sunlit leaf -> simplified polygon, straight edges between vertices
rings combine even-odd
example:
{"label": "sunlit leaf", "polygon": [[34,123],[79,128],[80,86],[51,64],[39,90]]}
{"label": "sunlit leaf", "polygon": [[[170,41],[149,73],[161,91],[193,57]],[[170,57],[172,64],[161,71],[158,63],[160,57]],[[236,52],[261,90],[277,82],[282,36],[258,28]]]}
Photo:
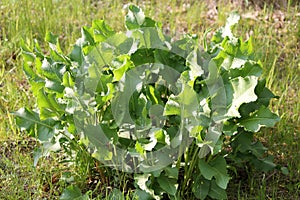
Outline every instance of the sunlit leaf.
{"label": "sunlit leaf", "polygon": [[240,117],[240,114],[238,110],[240,106],[244,103],[254,102],[257,98],[256,94],[255,94],[254,90],[257,84],[257,77],[253,76],[249,76],[251,77],[244,77],[246,78],[239,77],[231,80],[230,82],[232,86],[233,94],[232,101],[229,108],[227,115],[227,116],[234,117]]}
{"label": "sunlit leaf", "polygon": [[128,12],[126,16],[125,22],[127,29],[132,30],[132,29],[136,29],[142,26],[142,25],[145,21],[145,16],[143,11],[138,7],[134,5],[129,5],[128,10]]}

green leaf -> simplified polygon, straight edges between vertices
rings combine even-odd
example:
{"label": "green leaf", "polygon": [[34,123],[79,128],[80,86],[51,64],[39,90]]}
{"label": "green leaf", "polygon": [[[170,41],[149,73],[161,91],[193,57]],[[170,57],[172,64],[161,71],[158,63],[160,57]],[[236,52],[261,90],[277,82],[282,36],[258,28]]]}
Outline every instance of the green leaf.
{"label": "green leaf", "polygon": [[199,168],[201,172],[201,173],[206,179],[211,180],[214,176],[215,178],[217,185],[223,189],[226,189],[227,187],[228,181],[229,183],[230,178],[227,173],[227,167],[226,162],[224,158],[220,156],[219,156],[212,161],[208,163],[207,163],[202,159],[199,160]]}
{"label": "green leaf", "polygon": [[155,21],[148,17],[145,17],[145,20],[143,24],[141,25],[144,27],[155,27],[157,23]]}
{"label": "green leaf", "polygon": [[50,93],[56,93],[57,97],[61,97],[63,96],[63,92],[65,88],[63,85],[63,84],[60,80],[59,82],[50,80],[49,79],[45,79],[45,91],[49,92]]}
{"label": "green leaf", "polygon": [[108,200],[125,200],[124,195],[119,189],[115,188],[110,193],[108,197]]}
{"label": "green leaf", "polygon": [[224,123],[222,131],[225,135],[231,136],[237,134],[238,132],[237,128],[239,127],[234,123],[230,121],[227,121],[225,122]]}
{"label": "green leaf", "polygon": [[142,190],[138,189],[136,189],[133,196],[133,200],[151,200],[153,199],[151,195],[148,193]]}
{"label": "green leaf", "polygon": [[81,39],[77,40],[76,44],[74,45],[70,55],[69,56],[70,60],[73,61],[77,62],[80,66],[82,64],[84,60],[84,56],[83,54],[81,40],[79,40]]}
{"label": "green leaf", "polygon": [[233,37],[233,35],[231,31],[233,26],[237,24],[240,19],[240,15],[236,12],[232,12],[228,18],[227,18],[225,27],[223,28],[222,32],[222,36],[224,39],[227,35],[229,38]]}
{"label": "green leaf", "polygon": [[94,20],[92,23],[92,27],[94,31],[94,34],[95,42],[101,42],[114,35],[115,33],[110,27],[105,24],[104,20]]}
{"label": "green leaf", "polygon": [[164,144],[169,143],[169,141],[167,141],[167,139],[165,131],[162,129],[155,131],[154,134],[155,137],[158,142]]}
{"label": "green leaf", "polygon": [[251,114],[252,115],[248,117],[241,120],[240,119],[239,126],[245,127],[244,128],[247,130],[253,132],[255,132],[259,131],[261,127],[273,127],[280,119],[277,115],[271,112],[267,107],[263,106],[261,106],[258,110]]}
{"label": "green leaf", "polygon": [[33,161],[33,166],[36,167],[38,162],[40,158],[42,158],[44,155],[43,156],[44,152],[40,149],[42,148],[35,148],[34,152],[33,153],[34,163]]}
{"label": "green leaf", "polygon": [[65,189],[64,190],[61,195],[59,199],[62,200],[88,200],[89,198],[86,194],[84,195],[82,194],[80,189],[76,186],[73,185],[69,186]]}
{"label": "green leaf", "polygon": [[208,180],[203,178],[202,176],[200,179],[199,177],[193,185],[192,190],[194,194],[196,197],[197,198],[203,200],[207,197],[208,194],[210,189],[211,181]]}
{"label": "green leaf", "polygon": [[41,121],[37,112],[31,111],[26,108],[22,108],[17,111],[13,113],[16,117],[16,121],[17,125],[22,129],[20,130],[25,130],[32,136],[36,136],[37,134],[37,138],[41,141],[48,141],[52,139],[55,133],[55,127],[57,122],[53,120],[49,119],[42,121]]}
{"label": "green leaf", "polygon": [[37,103],[38,107],[40,110],[40,116],[41,120],[42,120],[53,117],[59,117],[62,113],[59,112],[63,112],[63,106],[59,104],[58,104],[55,98],[55,94],[50,94],[46,93],[44,89],[42,88],[38,91],[37,96]]}
{"label": "green leaf", "polygon": [[171,52],[172,52],[177,55],[183,58],[187,58],[190,53],[194,51],[194,47],[197,46],[197,42],[194,38],[187,36],[179,40],[174,41],[172,44]]}
{"label": "green leaf", "polygon": [[256,168],[257,169],[258,169],[264,172],[267,172],[276,168],[277,165],[273,163],[274,159],[274,156],[268,156],[264,158],[254,159],[250,162],[253,163]]}
{"label": "green leaf", "polygon": [[200,61],[201,63],[201,58],[200,51],[197,49],[196,49],[188,55],[187,60],[187,64],[191,70],[190,72],[190,76],[193,81],[195,78],[200,76],[204,74],[204,69],[203,71]]}
{"label": "green leaf", "polygon": [[58,35],[54,35],[53,33],[49,32],[47,32],[45,37],[45,41],[46,41],[52,44],[56,45],[58,42]]}
{"label": "green leaf", "polygon": [[24,71],[26,75],[29,80],[34,79],[39,79],[37,78],[41,79],[40,78],[32,68],[31,65],[26,62],[24,62],[23,67],[23,71]]}
{"label": "green leaf", "polygon": [[[249,149],[252,153],[252,145],[253,133],[249,132],[241,132],[241,133],[237,135],[235,139],[232,143],[232,147],[238,149],[240,152],[245,153],[249,152]],[[255,150],[255,148],[254,147],[255,152],[255,156],[256,155],[260,156],[262,152],[260,148],[259,151]],[[266,149],[263,149],[263,153],[265,150]]]}
{"label": "green leaf", "polygon": [[[231,79],[235,78],[239,76],[243,77],[250,76],[254,76],[258,77],[262,74],[262,70],[261,65],[260,65],[256,63],[252,63],[248,61],[243,62],[245,63],[240,63],[238,66],[238,68],[233,68],[233,65],[237,63],[232,63],[232,66],[230,66],[231,69],[229,70],[228,75],[230,78]],[[241,64],[243,65],[240,65]]]}
{"label": "green leaf", "polygon": [[114,81],[120,81],[124,74],[127,70],[134,67],[133,63],[131,62],[129,57],[127,56],[121,56],[123,57],[119,57],[113,61],[113,64],[116,69],[113,70],[114,76],[113,82]]}
{"label": "green leaf", "polygon": [[143,11],[138,7],[134,5],[129,5],[128,10],[128,12],[125,19],[126,28],[129,30],[140,28],[145,21],[145,16]]}
{"label": "green leaf", "polygon": [[[27,109],[28,108],[20,108],[19,110],[13,113],[13,114],[17,116],[16,121],[17,125],[22,129],[20,130],[26,130],[30,135],[34,136],[35,132],[35,127],[36,123],[40,123],[40,119],[39,118],[38,113],[36,113]],[[48,127],[51,128],[53,127]]]}
{"label": "green leaf", "polygon": [[137,49],[136,44],[137,46],[138,41],[135,41],[134,38],[130,37],[125,33],[121,32],[117,33],[116,33],[105,40],[105,44],[106,43],[113,47],[115,56],[126,56],[130,55],[136,51]]}
{"label": "green leaf", "polygon": [[90,143],[94,145],[95,148],[96,146],[96,151],[91,155],[100,161],[108,161],[112,160],[113,153],[110,145],[112,141],[115,136],[115,130],[110,129],[107,127],[99,125],[95,126],[91,125],[87,125],[84,129],[84,134],[88,139]]}
{"label": "green leaf", "polygon": [[176,96],[170,96],[170,98],[169,98],[165,108],[163,116],[164,115],[166,116],[171,115],[180,115],[181,113],[180,108],[180,104],[175,97]]}
{"label": "green leaf", "polygon": [[[215,145],[218,143],[219,139],[222,134],[222,133],[219,127],[215,126],[212,126],[208,128],[207,133],[205,137],[205,140],[203,144],[200,143],[199,146],[203,147],[200,149],[199,156],[201,158],[205,157],[210,151],[212,155],[214,152],[218,149],[214,148],[218,146]],[[209,147],[209,149],[207,148],[205,147]]]}
{"label": "green leaf", "polygon": [[[161,47],[158,48],[160,49],[155,49],[154,54],[155,63],[160,63],[166,66],[168,66],[168,68],[162,68],[160,69],[160,73],[163,74],[165,80],[166,79],[168,82],[169,78],[165,78],[166,76],[170,74],[167,74],[168,70],[173,69],[174,69],[178,72],[181,73],[185,70],[188,69],[185,65],[186,60],[174,53],[169,51],[170,50],[161,49]],[[174,72],[170,72],[172,73],[171,76],[174,75]],[[175,78],[173,77],[172,77],[173,79]]]}
{"label": "green leaf", "polygon": [[209,196],[214,199],[227,199],[227,195],[225,189],[219,187],[216,183],[216,181],[212,181],[211,183],[211,187],[208,195]]}
{"label": "green leaf", "polygon": [[173,196],[175,196],[175,195],[177,191],[177,179],[169,178],[165,176],[161,176],[157,178],[157,180],[160,186],[164,191]]}
{"label": "green leaf", "polygon": [[257,102],[261,105],[261,104],[267,107],[268,107],[271,99],[274,98],[279,98],[279,97],[274,95],[269,89],[265,87],[266,83],[266,80],[264,79],[260,80],[259,81],[257,87],[255,89],[256,95],[257,93],[258,98]]}
{"label": "green leaf", "polygon": [[[52,63],[50,62],[45,58],[42,63],[42,65],[38,59],[36,60],[36,64],[37,72],[43,77],[44,77],[46,85],[45,86],[50,89],[57,92],[58,93],[62,93],[64,86],[61,85],[63,76],[66,71],[66,67],[64,64],[55,62]],[[36,78],[36,82],[40,80]]]}
{"label": "green leaf", "polygon": [[26,45],[23,39],[21,39],[20,44],[22,52],[22,55],[25,62],[29,63],[34,62],[34,61],[36,57],[36,56],[28,45]]}
{"label": "green leaf", "polygon": [[[54,35],[53,33],[49,32],[47,32],[45,37],[45,41],[47,41],[51,49],[50,54],[51,52],[51,57],[53,54],[57,54],[59,56],[63,56],[59,54],[63,53],[62,52],[62,50],[61,50],[58,38],[59,38],[58,35]],[[35,48],[39,52],[35,53],[41,56],[41,51],[38,50],[39,47],[37,45],[36,47],[37,43]]]}
{"label": "green leaf", "polygon": [[139,142],[137,141],[135,145],[135,148],[138,153],[142,156],[145,156],[145,150]]}
{"label": "green leaf", "polygon": [[216,170],[215,170],[207,163],[202,159],[200,159],[199,162],[199,168],[201,172],[201,173],[204,177],[205,178],[209,180],[212,180],[213,176],[217,173]]}
{"label": "green leaf", "polygon": [[169,50],[164,41],[165,41],[165,38],[160,29],[154,28],[144,28],[138,31],[135,31],[133,35],[136,39],[137,40],[139,40],[139,43],[138,48],[141,49],[144,47],[144,48],[149,49],[164,50],[169,51]]}
{"label": "green leaf", "polygon": [[63,78],[62,85],[66,87],[70,87],[70,88],[74,86],[75,84],[75,83],[72,76],[71,76],[70,72],[66,72],[63,76]]}
{"label": "green leaf", "polygon": [[250,38],[246,41],[245,42],[241,42],[241,44],[240,49],[242,54],[245,55],[251,56],[253,53],[254,48],[253,50],[252,40],[252,36],[250,36]]}
{"label": "green leaf", "polygon": [[161,198],[157,195],[155,195],[154,190],[149,188],[148,189],[147,183],[150,176],[150,174],[135,174],[134,178],[135,182],[142,191],[144,191],[152,196],[154,199],[158,200]]}
{"label": "green leaf", "polygon": [[82,34],[82,38],[86,46],[87,45],[95,45],[95,43],[93,29],[88,27],[83,27],[81,30]]}
{"label": "green leaf", "polygon": [[93,145],[95,145],[95,147],[100,147],[104,146],[109,143],[110,140],[109,139],[106,135],[103,130],[103,126],[102,128],[101,125],[94,126],[92,125],[88,125],[84,130],[84,134],[85,134]]}
{"label": "green leaf", "polygon": [[251,77],[238,77],[230,81],[231,85],[232,85],[233,95],[230,106],[227,113],[227,116],[232,117],[240,117],[240,114],[238,110],[240,106],[244,103],[254,102],[257,98],[257,97],[254,91],[257,84],[257,82],[258,78],[254,76],[249,76]]}
{"label": "green leaf", "polygon": [[163,111],[163,106],[160,104],[163,104],[160,97],[158,92],[152,85],[148,85],[148,87],[146,89],[146,93],[148,98],[151,100],[152,104],[157,104],[157,106],[154,105],[154,106],[149,109],[152,109],[149,114],[155,116],[161,116],[162,114],[161,109],[161,107]]}
{"label": "green leaf", "polygon": [[172,94],[169,98],[167,103],[166,104],[164,112],[164,115],[180,115],[185,118],[193,116],[196,114],[199,106],[199,104],[197,96],[195,92],[190,86],[186,85],[185,84],[184,88],[179,95],[176,96]]}
{"label": "green leaf", "polygon": [[154,54],[153,50],[149,49],[141,48],[134,52],[131,56],[131,60],[134,64],[135,66],[139,66],[143,64],[150,63],[154,63]]}
{"label": "green leaf", "polygon": [[165,167],[164,170],[167,176],[173,178],[178,179],[178,175],[179,173],[178,168],[174,167]]}
{"label": "green leaf", "polygon": [[281,167],[280,169],[283,174],[285,175],[289,175],[289,171],[287,167]]}
{"label": "green leaf", "polygon": [[[114,57],[114,54],[113,47],[112,47],[106,43],[100,43],[93,48],[88,51],[86,56],[85,59],[87,60],[84,60],[90,64],[88,66],[90,67],[94,65],[98,68],[102,70],[104,66],[109,66],[112,61]],[[86,50],[85,48],[84,50]]]}

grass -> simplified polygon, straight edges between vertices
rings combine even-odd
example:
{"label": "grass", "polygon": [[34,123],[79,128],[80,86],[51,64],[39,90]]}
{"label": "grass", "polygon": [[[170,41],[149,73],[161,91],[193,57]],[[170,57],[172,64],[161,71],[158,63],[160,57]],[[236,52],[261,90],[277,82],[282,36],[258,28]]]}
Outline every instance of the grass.
{"label": "grass", "polygon": [[[288,168],[289,175],[284,175],[277,171],[265,174],[253,172],[231,182],[228,190],[230,199],[297,199],[300,195],[300,153],[299,149],[300,133],[300,92],[300,5],[291,1],[282,1],[285,6],[280,8],[275,4],[255,5],[250,3],[246,5],[247,0],[242,3],[220,1],[216,4],[209,1],[166,1],[137,1],[131,1],[141,6],[145,11],[147,15],[163,23],[165,31],[177,37],[183,32],[196,33],[201,37],[208,28],[214,30],[225,23],[226,18],[231,11],[237,10],[242,14],[241,25],[235,29],[245,39],[252,35],[254,42],[256,58],[262,61],[265,71],[264,76],[270,89],[280,98],[272,102],[272,108],[281,116],[281,120],[274,128],[262,130],[257,136],[269,149],[270,153],[274,155],[276,162]],[[80,34],[80,27],[91,24],[92,19],[106,19],[115,30],[123,30],[122,25],[125,13],[122,8],[128,1],[117,0],[106,2],[87,0],[48,0],[42,1],[16,0],[1,0],[0,5],[0,116],[0,199],[56,199],[66,185],[66,181],[61,181],[57,177],[67,176],[69,172],[76,175],[74,179],[84,187],[87,174],[83,169],[79,172],[65,164],[59,162],[61,158],[48,158],[39,163],[37,168],[33,168],[33,160],[32,151],[37,144],[24,133],[17,130],[13,117],[10,113],[24,106],[31,107],[35,104],[22,70],[22,62],[19,45],[21,39],[30,44],[36,38],[42,45],[45,32],[50,31],[59,35],[63,50],[67,53]]]}

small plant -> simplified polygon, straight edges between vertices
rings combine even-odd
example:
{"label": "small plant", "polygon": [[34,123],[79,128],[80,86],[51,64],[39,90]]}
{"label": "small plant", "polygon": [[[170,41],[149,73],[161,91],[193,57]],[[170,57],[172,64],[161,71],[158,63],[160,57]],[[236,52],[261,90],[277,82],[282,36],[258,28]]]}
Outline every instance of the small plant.
{"label": "small plant", "polygon": [[[271,91],[265,87],[265,80],[261,79],[262,69],[261,63],[253,60],[254,48],[250,39],[245,42],[233,35],[232,28],[239,20],[239,15],[235,13],[230,15],[225,26],[218,30],[204,49],[200,47],[197,36],[188,34],[176,41],[163,33],[161,24],[145,16],[139,7],[130,4],[125,20],[126,32],[116,32],[101,20],[94,21],[91,27],[82,27],[82,37],[77,41],[69,55],[65,55],[60,48],[57,36],[48,32],[46,39],[50,47],[50,53],[45,55],[37,42],[32,49],[23,43],[24,69],[37,102],[35,109],[23,108],[15,112],[17,123],[20,128],[39,140],[41,147],[35,152],[35,166],[40,157],[46,155],[51,151],[65,150],[70,158],[79,157],[78,163],[87,163],[82,158],[90,159],[89,155],[98,160],[105,169],[106,176],[114,177],[113,173],[130,178],[133,183],[131,198],[146,199],[204,199],[208,197],[215,199],[227,199],[226,189],[231,177],[229,171],[236,172],[238,167],[251,166],[264,171],[268,171],[279,167],[272,162],[273,158],[266,153],[267,149],[258,141],[254,141],[254,133],[259,131],[261,127],[272,127],[279,120],[278,116],[270,111],[268,107],[271,99],[275,97]],[[80,190],[71,186],[64,194],[74,190],[80,195]],[[123,193],[114,191],[113,196]],[[102,182],[110,183],[104,177]]]}

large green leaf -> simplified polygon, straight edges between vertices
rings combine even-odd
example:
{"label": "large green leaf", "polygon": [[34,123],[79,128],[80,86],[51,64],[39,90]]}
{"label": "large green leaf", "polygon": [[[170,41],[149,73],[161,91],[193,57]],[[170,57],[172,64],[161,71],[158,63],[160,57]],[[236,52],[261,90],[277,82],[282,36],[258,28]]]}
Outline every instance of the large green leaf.
{"label": "large green leaf", "polygon": [[218,186],[218,183],[217,185],[216,181],[213,180],[211,183],[211,185],[210,190],[208,194],[211,198],[216,199],[227,199],[227,195],[225,189]]}
{"label": "large green leaf", "polygon": [[104,66],[106,66],[110,65],[114,57],[114,48],[106,43],[101,43],[91,48],[86,47],[82,50],[87,54],[85,58],[85,61],[89,63],[89,67],[94,65],[102,70]]}
{"label": "large green leaf", "polygon": [[200,51],[197,49],[196,49],[188,55],[187,60],[187,64],[190,68],[190,76],[193,81],[195,78],[200,76],[204,74],[204,70],[202,68],[201,58]]}
{"label": "large green leaf", "polygon": [[117,188],[113,188],[112,192],[110,192],[109,196],[106,198],[109,200],[125,200],[124,193],[125,192],[122,192],[118,189]]}
{"label": "large green leaf", "polygon": [[195,47],[197,47],[197,40],[193,37],[191,37],[188,35],[183,38],[179,40],[174,41],[171,45],[172,45],[171,52],[172,52],[177,55],[183,58],[187,58],[190,53],[193,52]]}
{"label": "large green leaf", "polygon": [[167,176],[171,178],[176,178],[177,179],[178,178],[178,174],[179,174],[178,168],[174,167],[165,167],[164,170]]}
{"label": "large green leaf", "polygon": [[118,57],[118,58],[114,60],[113,64],[116,69],[113,70],[114,76],[114,81],[120,81],[120,80],[123,76],[126,71],[134,66],[132,62],[131,62],[129,57],[127,56],[121,56],[123,57]]}
{"label": "large green leaf", "polygon": [[17,111],[13,113],[16,117],[17,115],[16,121],[17,125],[22,129],[26,130],[27,132],[33,136],[37,136],[37,138],[41,141],[48,141],[52,139],[55,134],[55,126],[57,123],[56,121],[49,119],[43,121],[39,119],[39,114],[26,108],[22,108]]}
{"label": "large green leaf", "polygon": [[175,195],[177,191],[177,179],[171,178],[169,178],[165,176],[161,176],[157,178],[157,180],[160,186],[164,191],[173,196],[175,196]]}
{"label": "large green leaf", "polygon": [[235,155],[231,155],[228,157],[233,157],[235,162],[245,164],[243,163],[248,162],[257,169],[261,170],[265,172],[275,169],[275,167],[278,167],[273,162],[273,156],[267,156],[266,154],[268,149],[260,142],[259,141],[253,142],[253,134],[255,133],[249,132],[242,132],[241,134],[237,135],[237,136],[232,143],[232,147],[235,151]]}
{"label": "large green leaf", "polygon": [[215,153],[215,149],[216,145],[217,144],[222,133],[220,127],[218,126],[212,126],[208,128],[207,133],[205,137],[205,138],[204,142],[199,142],[198,145],[199,146],[201,147],[199,154],[200,159],[201,158],[205,157],[208,153],[214,154]]}
{"label": "large green leaf", "polygon": [[148,187],[147,184],[148,180],[150,176],[150,174],[135,174],[134,178],[135,180],[135,182],[142,191],[144,191],[152,196],[152,198],[157,199],[155,200],[159,200],[161,198],[157,195],[155,195],[154,190]]}
{"label": "large green leaf", "polygon": [[278,165],[274,164],[274,156],[268,156],[268,157],[257,159],[253,159],[251,163],[257,168],[255,169],[260,169],[262,171],[267,172],[271,170],[276,169],[274,168]]}
{"label": "large green leaf", "polygon": [[269,89],[265,87],[266,83],[266,80],[264,79],[261,80],[260,79],[255,89],[255,93],[257,94],[258,98],[258,103],[263,105],[267,107],[268,107],[271,99],[273,98],[277,98]]}
{"label": "large green leaf", "polygon": [[226,36],[229,37],[233,37],[233,35],[231,31],[233,26],[237,24],[240,19],[240,15],[236,12],[232,12],[228,18],[227,18],[225,27],[222,30],[222,37],[225,38]]}
{"label": "large green leaf", "polygon": [[[155,49],[154,53],[155,63],[160,63],[166,66],[166,70],[165,68],[162,68],[160,72],[164,75],[164,79],[168,74],[166,74],[168,69],[175,69],[177,72],[181,73],[188,68],[185,65],[186,60],[178,55],[173,53],[168,50],[164,49]],[[170,75],[172,75],[175,73],[173,72],[172,71]],[[173,78],[174,80],[174,77]]]}
{"label": "large green leaf", "polygon": [[230,179],[230,178],[227,173],[227,166],[226,162],[224,158],[220,156],[219,156],[212,161],[208,163],[203,160],[205,159],[200,159],[199,162],[199,168],[201,173],[206,179],[211,180],[212,180],[213,177],[215,177],[216,183],[220,188],[225,189],[227,188],[227,185]]}
{"label": "large green leaf", "polygon": [[86,125],[83,130],[86,137],[87,137],[89,141],[96,149],[92,155],[92,156],[101,161],[106,161],[110,163],[113,157],[112,146],[113,141],[117,141],[118,137],[115,129],[112,129],[106,125],[95,125],[97,126],[91,125]]}
{"label": "large green leaf", "polygon": [[89,198],[87,194],[83,195],[81,192],[81,190],[76,186],[73,185],[69,186],[65,189],[64,190],[61,195],[59,199],[62,200],[89,200]]}
{"label": "large green leaf", "polygon": [[131,199],[136,200],[151,200],[153,199],[151,195],[148,193],[142,190],[138,189],[136,189],[133,195],[133,198]]}
{"label": "large green leaf", "polygon": [[81,39],[78,39],[75,45],[74,45],[72,50],[69,56],[70,60],[73,61],[77,62],[80,65],[82,65],[84,60],[84,57],[82,49]]}
{"label": "large green leaf", "polygon": [[[232,79],[240,76],[243,77],[250,76],[254,76],[258,77],[262,74],[262,70],[261,65],[247,61],[246,60],[244,64],[243,62],[243,66],[241,66],[238,68],[230,69],[228,72],[228,78],[230,77]],[[221,75],[224,77],[225,77],[225,75]]]}
{"label": "large green leaf", "polygon": [[194,194],[196,197],[197,198],[202,200],[206,198],[209,192],[210,188],[211,181],[208,180],[203,178],[203,177],[199,178],[198,178],[195,183],[194,183],[192,187],[193,187],[192,190]]}
{"label": "large green leaf", "polygon": [[252,115],[248,117],[241,120],[240,119],[239,125],[243,127],[247,130],[249,131],[256,132],[262,127],[271,127],[275,125],[275,123],[279,121],[280,119],[277,115],[271,112],[267,107],[263,106],[261,106],[258,110],[251,114]]}
{"label": "large green leaf", "polygon": [[37,103],[38,107],[40,110],[40,116],[41,120],[44,120],[53,117],[59,117],[63,114],[64,110],[64,105],[58,103],[56,99],[56,94],[50,93],[51,94],[44,92],[46,91],[42,88],[38,91],[37,96]]}
{"label": "large green leaf", "polygon": [[54,35],[53,33],[49,32],[47,32],[45,38],[45,42],[46,40],[49,44],[50,48],[54,51],[56,51],[60,53],[62,52],[59,44],[58,37],[59,39],[58,35]]}
{"label": "large green leaf", "polygon": [[105,24],[104,20],[94,20],[92,23],[92,27],[94,32],[94,36],[95,42],[101,42],[114,35],[115,33],[110,27]]}
{"label": "large green leaf", "polygon": [[145,21],[145,16],[143,11],[137,6],[133,5],[129,5],[128,10],[128,12],[126,16],[125,23],[128,30],[130,30],[140,28]]}
{"label": "large green leaf", "polygon": [[36,65],[38,73],[46,78],[54,81],[61,82],[63,75],[64,74],[66,70],[66,66],[64,64],[56,62],[51,61],[53,60],[47,59],[46,58],[42,61],[42,65]]}
{"label": "large green leaf", "polygon": [[196,94],[194,90],[189,86],[188,85],[184,85],[184,87],[180,94],[176,96],[175,95],[171,95],[168,101],[165,106],[164,115],[180,115],[184,118],[195,116],[197,112],[199,105],[198,99]]}
{"label": "large green leaf", "polygon": [[84,43],[85,47],[87,45],[95,45],[94,35],[93,30],[93,28],[88,27],[84,26],[86,27],[82,27],[81,31],[82,35],[82,39]]}
{"label": "large green leaf", "polygon": [[242,77],[238,77],[230,81],[231,85],[232,85],[233,95],[231,103],[227,113],[227,116],[232,117],[240,117],[240,114],[238,110],[240,106],[244,103],[254,102],[257,98],[257,97],[254,91],[257,84],[257,82],[258,78],[254,76],[248,76],[244,78]]}

